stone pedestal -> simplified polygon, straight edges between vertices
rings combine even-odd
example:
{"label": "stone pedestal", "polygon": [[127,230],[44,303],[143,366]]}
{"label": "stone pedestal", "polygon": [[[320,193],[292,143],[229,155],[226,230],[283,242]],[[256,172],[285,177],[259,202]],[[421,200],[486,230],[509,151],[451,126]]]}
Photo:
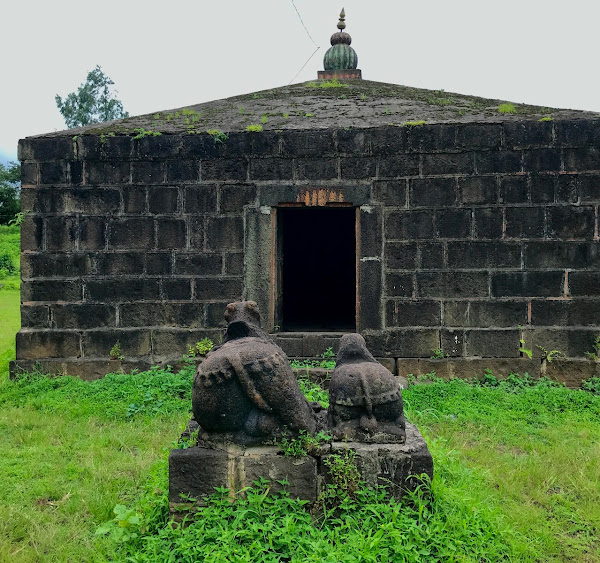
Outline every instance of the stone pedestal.
{"label": "stone pedestal", "polygon": [[201,501],[202,497],[213,494],[216,487],[226,487],[234,492],[250,486],[261,477],[271,481],[270,491],[277,492],[283,487],[278,481],[286,480],[290,484],[285,487],[293,498],[298,498],[314,503],[329,479],[327,465],[323,462],[327,457],[350,449],[356,452],[356,462],[361,478],[368,486],[385,485],[392,496],[400,498],[403,490],[415,488],[417,481],[410,476],[424,474],[433,477],[433,460],[425,442],[417,427],[406,422],[406,444],[367,444],[355,442],[335,442],[323,445],[318,453],[298,458],[285,456],[277,446],[242,447],[235,445],[227,445],[220,449],[197,447],[172,450],[169,457],[169,499],[172,511],[183,504],[183,508],[191,506],[190,498]]}
{"label": "stone pedestal", "polygon": [[[353,442],[332,442],[331,447],[331,453],[324,455],[323,460],[329,455],[337,454],[349,449],[356,451],[356,464],[362,480],[370,487],[381,486],[386,486],[390,495],[400,499],[406,489],[414,490],[420,480],[412,477],[425,474],[433,479],[433,460],[426,443],[417,427],[407,422],[406,427],[406,442],[402,444],[372,444]],[[322,477],[327,481],[326,468],[322,463],[318,465],[324,470]]]}
{"label": "stone pedestal", "polygon": [[277,481],[286,480],[290,483],[286,487],[291,496],[314,502],[317,497],[317,459],[312,456],[297,458],[284,456],[277,446],[261,446],[245,448],[234,445],[222,449],[196,447],[172,450],[169,457],[169,502],[174,503],[189,502],[186,497],[191,497],[198,500],[215,492],[215,487],[225,487],[234,492],[253,485],[253,482],[263,477],[271,482],[271,491],[276,492],[283,488]]}

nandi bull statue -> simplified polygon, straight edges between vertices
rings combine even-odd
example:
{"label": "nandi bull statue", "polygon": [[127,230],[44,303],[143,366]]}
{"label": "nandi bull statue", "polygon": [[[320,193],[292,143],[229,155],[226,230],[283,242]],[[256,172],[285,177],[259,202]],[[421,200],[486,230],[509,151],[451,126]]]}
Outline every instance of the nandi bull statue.
{"label": "nandi bull statue", "polygon": [[301,430],[314,434],[316,427],[316,419],[311,407],[302,393],[283,350],[269,339],[260,327],[260,316],[256,303],[251,301],[230,303],[226,309],[225,316],[228,326],[222,345],[212,350],[196,370],[193,386],[192,407],[195,419],[200,426],[199,433],[199,442],[231,442],[243,445],[271,443],[273,439],[286,433],[297,434]]}
{"label": "nandi bull statue", "polygon": [[346,334],[341,339],[336,364],[329,387],[330,401],[328,416],[328,426],[335,440],[347,440],[372,443],[404,443],[406,438],[401,389],[399,381],[371,355],[362,336],[358,334]]}

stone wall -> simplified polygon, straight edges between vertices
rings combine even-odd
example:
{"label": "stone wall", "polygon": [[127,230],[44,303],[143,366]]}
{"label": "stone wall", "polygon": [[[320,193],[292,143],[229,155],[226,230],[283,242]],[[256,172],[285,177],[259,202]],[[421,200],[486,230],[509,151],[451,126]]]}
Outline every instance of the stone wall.
{"label": "stone wall", "polygon": [[[22,228],[22,328],[17,337],[17,360],[12,369],[39,361],[50,369],[96,378],[111,369],[108,352],[118,339],[122,346],[125,368],[175,360],[194,342],[207,335],[218,342],[225,303],[241,298],[258,300],[268,329],[273,328],[271,281],[272,226],[279,203],[338,201],[358,207],[360,220],[358,328],[377,357],[429,358],[437,347],[453,358],[519,358],[520,339],[539,356],[537,345],[582,358],[600,332],[600,247],[598,227],[600,196],[600,125],[594,120],[547,122],[528,121],[499,124],[448,124],[374,129],[232,133],[222,145],[205,135],[41,137],[22,140],[19,147],[22,164],[22,208],[31,211]],[[292,356],[312,356],[337,342],[335,335],[304,335],[289,333],[276,338]]]}

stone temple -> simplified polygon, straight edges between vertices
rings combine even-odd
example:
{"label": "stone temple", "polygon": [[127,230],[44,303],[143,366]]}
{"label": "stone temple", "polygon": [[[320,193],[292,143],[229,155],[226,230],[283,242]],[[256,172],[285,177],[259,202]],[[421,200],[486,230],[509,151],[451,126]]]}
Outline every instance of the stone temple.
{"label": "stone temple", "polygon": [[[433,364],[439,375],[475,375],[485,369],[540,373],[542,349],[559,349],[573,359],[569,373],[593,376],[594,364],[583,358],[600,332],[600,121],[595,113],[514,104],[439,91],[362,80],[347,32],[336,32],[321,79],[187,107],[23,139],[18,145],[22,169],[22,208],[30,212],[22,228],[22,323],[11,373],[39,362],[43,369],[93,379],[115,369],[109,350],[119,341],[124,359],[118,365],[124,370],[177,361],[190,345],[207,336],[218,342],[225,324],[222,315],[228,302],[254,300],[263,314],[263,327],[290,357],[312,357],[337,344],[343,332],[360,332],[374,356],[397,374],[428,372]],[[531,360],[522,348],[534,351]]]}

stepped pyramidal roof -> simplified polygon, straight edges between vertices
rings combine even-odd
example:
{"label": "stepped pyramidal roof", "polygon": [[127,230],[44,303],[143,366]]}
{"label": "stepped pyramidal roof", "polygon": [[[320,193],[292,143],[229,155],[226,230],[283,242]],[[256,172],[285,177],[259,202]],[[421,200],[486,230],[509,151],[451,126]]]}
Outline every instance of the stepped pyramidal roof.
{"label": "stepped pyramidal roof", "polygon": [[346,31],[345,13],[342,9],[337,32],[331,36],[331,48],[324,54],[324,71],[319,71],[317,80],[265,90],[244,95],[87,126],[40,136],[93,135],[201,134],[208,132],[232,132],[268,130],[347,129],[443,123],[498,123],[510,121],[537,120],[598,119],[600,115],[593,112],[534,106],[447,92],[443,90],[430,90],[364,80],[361,71],[357,69],[358,56],[350,45],[352,38]]}
{"label": "stepped pyramidal roof", "polygon": [[391,127],[417,122],[436,123],[496,123],[526,120],[599,119],[599,115],[593,112],[533,106],[446,92],[442,90],[429,90],[357,79],[343,81],[335,80],[317,80],[199,104],[72,129],[42,136],[56,136],[82,134],[98,135],[102,134],[137,135],[141,130],[170,134],[194,134],[216,129],[223,132],[243,131],[253,125],[259,125],[265,130],[270,130]]}

